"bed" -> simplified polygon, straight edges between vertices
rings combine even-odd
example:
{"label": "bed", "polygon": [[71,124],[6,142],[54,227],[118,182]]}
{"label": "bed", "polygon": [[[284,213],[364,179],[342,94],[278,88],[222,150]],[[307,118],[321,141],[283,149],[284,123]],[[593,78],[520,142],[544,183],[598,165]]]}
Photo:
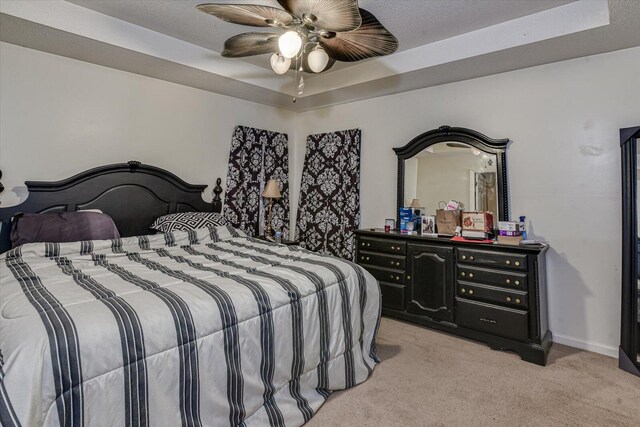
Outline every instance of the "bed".
{"label": "bed", "polygon": [[[6,426],[69,425],[212,425],[301,425],[309,420],[333,390],[348,388],[367,380],[378,360],[375,354],[375,339],[380,317],[380,294],[377,282],[366,271],[350,262],[256,239],[226,225],[152,235],[138,233],[144,226],[128,223],[131,232],[119,239],[61,243],[29,243],[0,254],[0,421]],[[138,165],[131,172],[122,164],[104,168],[84,180],[83,192],[74,192],[68,180],[64,197],[56,198],[49,194],[46,202],[35,197],[28,205],[34,213],[54,207],[62,210],[81,205],[80,199],[100,200],[99,195],[130,189],[145,165]],[[179,191],[159,194],[169,173],[154,169],[163,185],[147,184],[144,190],[164,214],[182,203],[203,209],[216,209],[209,203],[187,197]],[[87,184],[107,171],[122,175],[101,187]],[[137,208],[120,208],[123,219],[130,215],[154,216],[160,212],[131,212]],[[0,208],[0,219],[6,220],[9,211]]]}

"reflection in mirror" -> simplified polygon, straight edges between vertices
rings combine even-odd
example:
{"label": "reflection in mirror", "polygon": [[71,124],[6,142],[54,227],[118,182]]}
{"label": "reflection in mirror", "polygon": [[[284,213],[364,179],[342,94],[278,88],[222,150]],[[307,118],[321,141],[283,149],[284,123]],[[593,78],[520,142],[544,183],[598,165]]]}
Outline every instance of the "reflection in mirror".
{"label": "reflection in mirror", "polygon": [[490,154],[464,143],[458,142],[441,142],[428,147],[411,158],[405,160],[404,191],[404,206],[409,206],[413,199],[418,199],[421,207],[426,207],[426,215],[435,215],[440,201],[455,200],[462,203],[465,211],[488,211],[493,213],[494,220],[497,225],[498,217],[498,199],[497,158],[495,154]]}

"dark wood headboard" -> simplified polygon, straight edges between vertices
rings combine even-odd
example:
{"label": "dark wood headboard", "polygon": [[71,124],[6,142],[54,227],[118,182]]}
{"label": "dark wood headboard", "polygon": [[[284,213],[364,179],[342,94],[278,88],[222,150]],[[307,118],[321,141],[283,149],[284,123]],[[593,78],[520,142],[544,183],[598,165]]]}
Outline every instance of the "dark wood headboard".
{"label": "dark wood headboard", "polygon": [[99,209],[112,217],[122,237],[150,234],[150,226],[157,217],[171,213],[192,211],[211,212],[221,212],[222,206],[220,195],[223,191],[219,177],[213,190],[214,196],[212,203],[205,202],[202,198],[202,193],[207,186],[189,184],[169,171],[135,161],[124,163],[102,166],[83,172],[65,180],[53,182],[41,182],[29,181],[25,183],[29,192],[28,198],[22,203],[18,205],[0,209],[0,219],[2,226],[0,233],[0,254],[10,248],[9,234],[11,217],[19,213],[68,212],[86,209]]}

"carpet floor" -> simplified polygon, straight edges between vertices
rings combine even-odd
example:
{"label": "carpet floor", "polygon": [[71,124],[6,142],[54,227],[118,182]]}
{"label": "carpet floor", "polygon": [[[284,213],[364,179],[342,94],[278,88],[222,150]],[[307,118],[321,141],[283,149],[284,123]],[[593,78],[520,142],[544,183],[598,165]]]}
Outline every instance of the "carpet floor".
{"label": "carpet floor", "polygon": [[505,425],[640,426],[640,379],[617,368],[617,359],[557,344],[552,346],[547,367],[542,367],[522,361],[515,353],[490,350],[486,345],[383,317],[377,342],[378,354],[382,360],[368,380],[355,388],[334,393],[306,426],[424,426]]}

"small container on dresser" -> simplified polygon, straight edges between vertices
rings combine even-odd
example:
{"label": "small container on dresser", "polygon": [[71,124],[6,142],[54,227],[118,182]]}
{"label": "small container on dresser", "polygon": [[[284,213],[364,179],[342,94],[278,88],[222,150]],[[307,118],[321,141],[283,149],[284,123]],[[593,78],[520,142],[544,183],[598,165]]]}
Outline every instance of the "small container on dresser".
{"label": "small container on dresser", "polygon": [[386,233],[380,230],[357,230],[357,261],[379,281],[382,294],[383,314],[392,317],[485,342],[493,348],[516,351],[523,359],[544,366],[551,343],[551,334],[548,330],[546,288],[545,254],[547,247],[542,245],[526,246],[512,246],[458,242],[445,238],[408,235],[395,231]]}

